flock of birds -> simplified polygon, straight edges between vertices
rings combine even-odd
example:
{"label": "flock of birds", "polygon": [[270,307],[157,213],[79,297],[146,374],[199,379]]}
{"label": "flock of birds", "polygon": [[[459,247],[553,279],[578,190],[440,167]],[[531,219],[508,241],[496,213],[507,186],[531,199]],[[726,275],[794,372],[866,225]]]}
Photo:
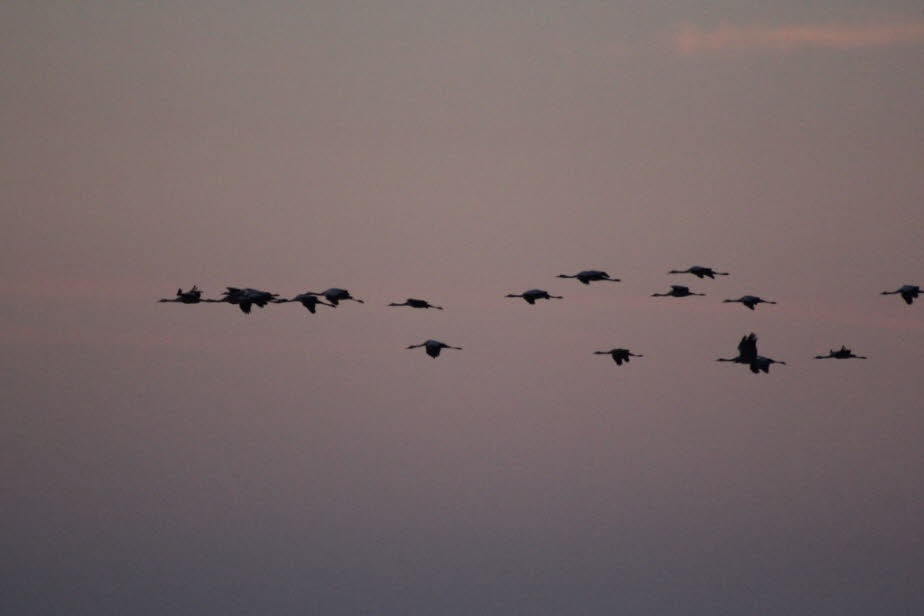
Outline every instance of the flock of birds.
{"label": "flock of birds", "polygon": [[[278,294],[252,288],[227,287],[219,299],[202,298],[202,290],[195,285],[187,291],[178,288],[175,298],[163,298],[158,301],[187,304],[210,303],[226,303],[238,306],[244,314],[250,314],[253,306],[263,308],[270,304],[300,302],[311,314],[315,314],[318,305],[335,308],[343,301],[365,302],[352,296],[348,289],[332,288],[319,292],[308,291],[289,298],[280,298]],[[734,357],[716,360],[747,365],[752,373],[769,373],[770,365],[787,363],[758,354],[757,337],[753,332],[741,338],[737,348],[739,353]],[[599,281],[620,282],[620,278],[613,278],[603,270],[586,270],[573,274],[559,274],[559,278],[576,279],[584,285]],[[518,294],[506,294],[507,298],[521,298],[532,306],[538,300],[563,299],[563,296],[553,295],[542,289],[530,289]],[[683,270],[670,270],[668,274],[690,274],[700,279],[727,276],[729,272],[719,272],[709,267],[695,265]],[[429,339],[423,342],[405,347],[411,349],[423,347],[428,355],[433,358],[438,357],[443,349],[463,350],[461,347],[452,346],[434,339]],[[922,291],[919,285],[904,285],[894,291],[882,291],[882,295],[899,295],[910,306]],[[624,348],[614,348],[606,351],[595,351],[594,354],[609,355],[618,366],[629,362],[631,357],[644,357]],[[816,355],[814,359],[867,359],[844,346],[839,349],[830,349],[827,355]],[[653,293],[651,297],[672,297],[705,296],[683,285],[672,285],[667,293]],[[443,306],[436,306],[424,299],[408,298],[403,302],[392,302],[387,306],[443,310]],[[759,304],[777,304],[754,295],[745,295],[736,299],[724,299],[725,303],[740,303],[753,311]]]}

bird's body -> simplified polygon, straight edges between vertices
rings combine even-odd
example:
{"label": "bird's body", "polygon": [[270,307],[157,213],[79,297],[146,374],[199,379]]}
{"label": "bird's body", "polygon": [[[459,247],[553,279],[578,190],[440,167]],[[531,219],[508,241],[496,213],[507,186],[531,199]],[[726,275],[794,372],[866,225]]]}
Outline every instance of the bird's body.
{"label": "bird's body", "polygon": [[359,303],[364,303],[363,300],[355,298],[346,289],[336,288],[330,288],[322,292],[306,292],[307,295],[323,296],[329,302],[335,306],[337,306],[340,301],[355,301]]}
{"label": "bird's body", "polygon": [[181,287],[177,290],[175,298],[163,298],[157,301],[162,303],[167,302],[190,304],[195,304],[204,301],[201,299],[202,291],[194,284],[191,289],[184,292]]}
{"label": "bird's body", "polygon": [[814,359],[825,359],[827,358],[844,359],[856,358],[861,359],[867,359],[867,357],[855,355],[852,350],[843,345],[839,350],[830,349],[828,355],[816,355]]}
{"label": "bird's body", "polygon": [[657,293],[652,294],[653,297],[665,297],[669,296],[674,297],[701,296],[705,296],[705,294],[692,292],[690,290],[687,286],[679,285],[671,285],[671,289],[669,292],[661,294]]}
{"label": "bird's body", "polygon": [[895,291],[884,291],[880,294],[885,295],[899,294],[908,305],[911,305],[921,292],[921,287],[917,285],[904,285]]}
{"label": "bird's body", "polygon": [[623,348],[615,348],[608,351],[595,351],[593,354],[610,355],[615,363],[621,366],[624,362],[628,363],[631,357],[644,357],[640,354],[633,354],[630,350]]}
{"label": "bird's body", "polygon": [[547,291],[539,289],[531,289],[519,294],[507,294],[506,297],[511,298],[521,298],[531,305],[534,305],[537,299],[562,299],[562,296],[558,296],[550,295]]}
{"label": "bird's body", "polygon": [[428,301],[414,298],[407,298],[405,302],[401,303],[391,303],[387,306],[407,306],[418,309],[431,309],[443,310],[442,306],[431,305]]}
{"label": "bird's body", "polygon": [[620,279],[611,277],[607,272],[599,270],[585,270],[573,275],[560,274],[556,277],[563,278],[574,278],[586,285],[593,281],[605,281],[620,282]]}
{"label": "bird's body", "polygon": [[705,277],[712,279],[717,275],[723,276],[730,275],[726,272],[718,272],[711,268],[697,265],[693,265],[685,270],[671,270],[668,274],[691,274],[701,279]]}
{"label": "bird's body", "polygon": [[332,307],[336,307],[334,304],[325,302],[321,300],[315,295],[308,293],[302,293],[290,299],[277,299],[272,302],[275,303],[287,303],[296,302],[300,303],[312,314],[316,314],[316,305],[322,305]]}
{"label": "bird's body", "polygon": [[455,347],[434,339],[429,339],[422,343],[405,347],[408,349],[412,349],[421,347],[425,347],[426,353],[432,358],[437,358],[440,354],[441,350],[445,348],[449,349],[462,350],[462,347]]}
{"label": "bird's body", "polygon": [[757,296],[749,295],[745,295],[738,299],[729,299],[723,300],[723,303],[740,303],[742,304],[751,310],[755,309],[756,305],[763,303],[770,304],[775,304],[778,302],[765,300]]}

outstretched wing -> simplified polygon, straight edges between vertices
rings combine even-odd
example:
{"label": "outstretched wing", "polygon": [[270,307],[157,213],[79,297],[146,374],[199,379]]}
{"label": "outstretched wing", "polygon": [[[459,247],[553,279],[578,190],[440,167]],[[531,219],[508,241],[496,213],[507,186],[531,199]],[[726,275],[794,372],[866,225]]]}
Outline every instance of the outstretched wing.
{"label": "outstretched wing", "polygon": [[738,346],[739,354],[742,360],[750,363],[756,360],[757,356],[757,336],[753,333],[750,334],[742,338]]}

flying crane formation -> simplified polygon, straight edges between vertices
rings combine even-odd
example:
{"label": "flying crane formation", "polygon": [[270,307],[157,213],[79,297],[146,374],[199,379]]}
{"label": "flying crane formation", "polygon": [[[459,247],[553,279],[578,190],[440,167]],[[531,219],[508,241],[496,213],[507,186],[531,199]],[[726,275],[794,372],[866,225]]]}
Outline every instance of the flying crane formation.
{"label": "flying crane formation", "polygon": [[[179,288],[174,298],[162,298],[157,302],[166,303],[197,304],[202,303],[225,303],[236,305],[246,315],[251,314],[253,306],[263,308],[271,304],[300,303],[312,314],[317,314],[316,307],[320,305],[337,309],[341,302],[352,301],[362,304],[364,300],[356,298],[346,289],[333,287],[321,292],[307,291],[290,298],[280,298],[279,294],[248,287],[227,287],[220,298],[202,298],[203,291],[194,284],[187,292]],[[772,364],[786,365],[785,361],[778,360],[758,354],[756,334],[750,333],[741,338],[737,346],[738,354],[730,358],[718,358],[717,361],[746,365],[753,374],[768,373]],[[558,274],[558,278],[576,279],[585,285],[598,281],[621,282],[603,270],[584,270],[574,274]],[[530,289],[519,294],[509,293],[504,297],[521,299],[534,306],[537,300],[563,299],[563,296],[553,295],[542,289]],[[443,349],[462,350],[462,347],[452,346],[433,338],[405,348],[410,349],[423,347],[430,358],[437,358]],[[728,276],[729,272],[719,272],[709,267],[695,265],[683,270],[670,270],[668,274],[691,274],[700,279],[708,278],[714,280],[715,276]],[[899,295],[910,306],[921,293],[921,286],[908,284],[893,291],[881,291],[882,295]],[[622,347],[604,351],[593,351],[599,355],[610,355],[613,361],[619,366],[630,362],[631,357],[644,357]],[[852,350],[842,345],[840,349],[831,349],[827,355],[816,355],[814,359],[867,359],[867,357],[854,354]],[[443,306],[437,306],[424,299],[408,298],[403,302],[393,302],[386,305],[390,307],[406,306],[416,309],[430,309],[443,310]],[[684,285],[670,285],[670,291],[663,293],[652,293],[651,297],[672,297],[705,296],[705,294],[694,292]],[[755,295],[745,295],[737,299],[725,299],[722,303],[740,303],[753,311],[758,304],[777,304]]]}

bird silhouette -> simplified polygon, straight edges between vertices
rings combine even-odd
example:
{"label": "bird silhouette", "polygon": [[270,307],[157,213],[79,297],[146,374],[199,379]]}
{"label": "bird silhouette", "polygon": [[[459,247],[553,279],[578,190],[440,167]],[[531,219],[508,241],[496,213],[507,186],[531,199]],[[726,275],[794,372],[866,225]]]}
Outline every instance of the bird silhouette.
{"label": "bird silhouette", "polygon": [[741,338],[738,347],[738,356],[731,358],[720,358],[716,361],[727,362],[731,362],[745,364],[749,364],[758,358],[757,349],[757,336],[753,332]]}
{"label": "bird silhouette", "polygon": [[667,273],[672,274],[691,274],[701,279],[705,277],[712,279],[717,275],[725,276],[730,274],[726,272],[718,272],[711,268],[697,265],[694,265],[685,270],[672,270]]}
{"label": "bird silhouette", "polygon": [[418,348],[424,346],[427,354],[432,358],[436,358],[439,356],[442,349],[449,349],[462,350],[462,347],[455,347],[434,339],[429,339],[422,343],[405,347],[408,349]]}
{"label": "bird silhouette", "polygon": [[316,314],[316,305],[322,305],[332,307],[336,307],[334,304],[325,302],[321,300],[315,295],[308,293],[302,293],[290,299],[283,298],[273,300],[273,303],[289,303],[296,302],[300,303],[312,314]]}
{"label": "bird silhouette", "polygon": [[430,304],[428,301],[420,299],[411,298],[407,298],[405,302],[401,303],[391,303],[387,305],[395,307],[400,306],[407,306],[418,309],[431,309],[443,310],[443,307]]}
{"label": "bird silhouette", "polygon": [[884,291],[880,294],[885,295],[900,294],[904,301],[909,305],[911,305],[921,292],[921,288],[917,285],[904,285],[895,291]]}
{"label": "bird silhouette", "polygon": [[359,303],[364,303],[364,301],[353,297],[348,290],[337,288],[330,288],[322,292],[306,292],[307,295],[324,296],[332,305],[337,306],[339,302],[348,300],[355,301]]}
{"label": "bird silhouette", "polygon": [[615,348],[608,351],[595,351],[594,354],[609,355],[611,356],[613,360],[617,365],[621,365],[625,362],[630,362],[630,357],[644,357],[640,354],[635,354],[624,348]]}
{"label": "bird silhouette", "polygon": [[507,294],[506,297],[511,298],[523,298],[529,305],[534,305],[537,299],[562,299],[564,296],[558,296],[550,295],[547,291],[539,289],[531,289],[519,294]]}
{"label": "bird silhouette", "polygon": [[855,355],[852,350],[843,345],[840,349],[836,350],[830,349],[828,355],[816,355],[814,359],[824,359],[828,358],[843,359],[855,358],[862,359],[867,359],[867,357]]}
{"label": "bird silhouette", "polygon": [[737,363],[747,365],[752,373],[757,374],[761,372],[768,373],[771,365],[776,364],[786,365],[786,362],[759,355],[757,351],[757,337],[753,332],[741,338],[738,347],[738,356],[731,358],[720,358],[716,361]]}
{"label": "bird silhouette", "polygon": [[661,294],[657,293],[652,294],[652,297],[665,297],[669,296],[674,297],[701,296],[705,296],[705,294],[691,292],[687,286],[679,285],[671,285],[671,289],[669,292]]}
{"label": "bird silhouette", "polygon": [[620,282],[620,279],[611,277],[607,272],[599,270],[584,270],[572,275],[560,274],[556,277],[563,278],[574,278],[586,285],[593,281],[605,281]]}
{"label": "bird silhouette", "polygon": [[191,289],[184,292],[181,287],[177,290],[175,298],[163,298],[158,300],[158,302],[173,302],[187,304],[195,304],[204,301],[201,299],[202,291],[194,284]]}
{"label": "bird silhouette", "polygon": [[775,304],[778,302],[765,300],[757,296],[749,295],[745,295],[738,299],[729,299],[723,300],[723,303],[733,303],[737,302],[742,304],[751,310],[755,309],[756,305],[763,303],[770,304]]}
{"label": "bird silhouette", "polygon": [[211,303],[229,303],[233,305],[237,305],[244,314],[250,314],[253,304],[261,308],[274,301],[279,296],[277,294],[252,288],[248,288],[226,287],[222,299],[212,300],[205,300]]}

